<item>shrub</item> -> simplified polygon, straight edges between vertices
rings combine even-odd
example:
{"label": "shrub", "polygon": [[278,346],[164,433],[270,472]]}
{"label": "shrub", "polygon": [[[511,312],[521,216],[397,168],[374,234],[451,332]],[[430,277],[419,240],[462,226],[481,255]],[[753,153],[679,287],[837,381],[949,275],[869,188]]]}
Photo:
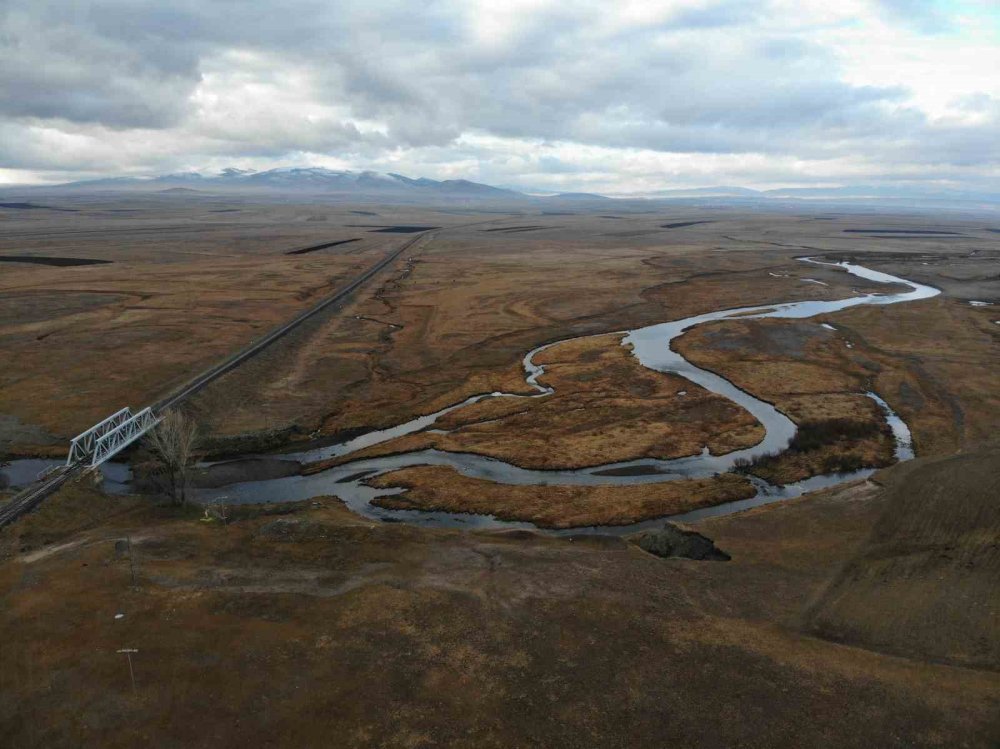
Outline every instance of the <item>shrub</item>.
{"label": "shrub", "polygon": [[[831,418],[804,421],[798,425],[798,429],[785,451],[761,454],[750,459],[740,458],[735,461],[732,470],[736,473],[747,474],[754,473],[761,474],[777,469],[781,456],[785,454],[803,455],[838,442],[852,443],[881,434],[886,428],[876,422],[866,422],[845,418]],[[819,467],[821,473],[844,473],[858,470],[866,466],[864,460],[855,453],[824,455]]]}
{"label": "shrub", "polygon": [[796,453],[803,453],[812,451],[839,440],[856,441],[878,435],[881,431],[881,426],[875,422],[861,421],[844,418],[831,418],[827,419],[803,421],[789,444],[788,451]]}

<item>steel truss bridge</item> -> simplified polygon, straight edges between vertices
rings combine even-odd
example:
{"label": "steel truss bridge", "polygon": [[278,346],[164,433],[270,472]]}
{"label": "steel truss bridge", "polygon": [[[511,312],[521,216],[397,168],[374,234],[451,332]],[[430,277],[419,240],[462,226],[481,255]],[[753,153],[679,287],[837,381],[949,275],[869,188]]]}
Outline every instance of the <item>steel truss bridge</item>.
{"label": "steel truss bridge", "polygon": [[162,420],[148,407],[133,415],[130,408],[126,407],[113,414],[76,437],[72,441],[66,463],[67,468],[77,464],[82,464],[89,468],[96,468],[142,436]]}
{"label": "steel truss bridge", "polygon": [[47,496],[74,476],[97,468],[106,461],[133,443],[157,425],[162,419],[150,407],[133,414],[130,408],[123,408],[74,438],[65,464],[45,472],[36,483],[26,488],[0,508],[0,528],[35,507]]}

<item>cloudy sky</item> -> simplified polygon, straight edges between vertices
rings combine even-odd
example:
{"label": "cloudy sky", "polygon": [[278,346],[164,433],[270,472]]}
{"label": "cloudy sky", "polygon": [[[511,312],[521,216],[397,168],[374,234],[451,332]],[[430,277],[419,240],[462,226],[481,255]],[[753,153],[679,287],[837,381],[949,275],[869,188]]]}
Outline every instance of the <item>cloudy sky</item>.
{"label": "cloudy sky", "polygon": [[993,0],[391,0],[0,0],[0,183],[54,182],[93,177],[297,165],[366,169],[548,189],[647,194],[659,189],[726,184],[754,187],[913,182],[1000,190],[1000,2]]}

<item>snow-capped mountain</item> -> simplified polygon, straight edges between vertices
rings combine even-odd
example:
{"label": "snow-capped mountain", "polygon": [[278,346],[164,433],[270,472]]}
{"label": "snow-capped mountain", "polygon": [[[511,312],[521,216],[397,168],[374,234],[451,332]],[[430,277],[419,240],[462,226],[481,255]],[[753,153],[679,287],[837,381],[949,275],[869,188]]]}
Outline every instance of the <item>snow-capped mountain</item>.
{"label": "snow-capped mountain", "polygon": [[227,168],[214,175],[205,175],[195,172],[176,173],[149,178],[118,178],[69,183],[55,188],[76,191],[82,190],[149,191],[159,192],[180,187],[202,191],[208,193],[254,192],[345,193],[361,197],[370,196],[445,196],[455,198],[495,198],[520,199],[525,197],[517,192],[465,180],[436,180],[370,171],[336,170],[320,167],[283,167],[264,171]]}

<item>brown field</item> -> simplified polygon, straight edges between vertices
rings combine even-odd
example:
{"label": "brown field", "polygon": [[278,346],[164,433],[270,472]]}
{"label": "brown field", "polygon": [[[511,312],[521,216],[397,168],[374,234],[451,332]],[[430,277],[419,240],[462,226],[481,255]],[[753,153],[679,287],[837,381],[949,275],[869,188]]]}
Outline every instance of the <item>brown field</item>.
{"label": "brown field", "polygon": [[[998,636],[997,583],[1000,578],[1000,479],[997,460],[1000,450],[996,447],[950,458],[901,465],[885,496],[886,507],[859,553],[841,568],[807,612],[807,628],[831,640],[863,644],[909,657],[994,669],[1000,664],[1000,640]],[[877,596],[881,606],[872,609],[871,602]]]}
{"label": "brown field", "polygon": [[[948,226],[966,234],[961,238],[876,239],[843,231],[875,223],[926,224],[927,219],[845,217],[819,222],[805,216],[730,214],[712,216],[712,223],[669,229],[660,225],[704,218],[692,208],[614,220],[599,217],[454,213],[405,207],[300,205],[266,206],[164,197],[112,204],[82,200],[77,213],[4,211],[0,253],[113,259],[113,264],[70,268],[6,263],[1,282],[0,328],[9,362],[0,380],[0,412],[7,418],[0,438],[13,453],[57,451],[73,433],[123,405],[143,405],[312,302],[409,236],[382,233],[350,224],[481,225],[444,229],[359,294],[346,308],[323,314],[207,389],[189,405],[214,436],[276,432],[298,439],[389,425],[478,393],[499,390],[526,392],[519,359],[537,344],[686,316],[720,307],[808,298],[837,298],[865,284],[835,271],[794,262],[793,256],[824,251],[865,255],[872,263],[945,287],[948,299],[885,309],[867,308],[842,314],[845,320],[899,318],[907,327],[857,333],[886,338],[872,343],[897,357],[878,379],[942,411],[930,433],[955,416],[958,399],[979,398],[976,414],[995,414],[987,361],[1000,331],[989,308],[970,308],[963,300],[996,297],[997,236],[950,219]],[[540,460],[577,464],[600,455],[602,447],[571,436],[565,408],[541,400],[530,406],[539,416],[508,416],[490,428],[467,426],[451,437],[487,454],[516,456],[521,433],[528,442],[542,433],[566,451]],[[980,364],[975,393],[949,392],[957,364],[965,371],[971,358]],[[302,255],[284,255],[288,250],[357,236],[364,240]],[[922,371],[922,390],[900,380],[900,362]],[[590,398],[582,416],[618,405],[588,397],[581,388],[577,399]],[[949,340],[913,335],[932,321]],[[663,449],[644,437],[633,446],[635,456]],[[514,234],[486,229],[528,225],[552,228]],[[667,447],[676,453],[689,448],[691,441],[681,434]],[[958,357],[950,346],[957,334],[965,350]],[[953,449],[962,441],[946,435],[942,449]],[[953,358],[946,373],[937,360]],[[801,282],[808,276],[830,286]],[[631,419],[619,409],[622,426]]]}
{"label": "brown field", "polygon": [[[73,267],[56,267],[26,263],[5,263],[0,271],[0,332],[6,364],[0,372],[0,411],[11,421],[0,435],[0,450],[33,454],[64,451],[68,438],[123,405],[145,406],[311,304],[406,240],[406,236],[345,227],[343,223],[366,223],[346,209],[323,206],[246,206],[161,199],[109,204],[84,202],[75,213],[0,210],[0,256],[88,257],[109,260],[109,264]],[[358,235],[362,241],[302,255],[286,255],[287,250]],[[476,220],[444,216],[441,225]],[[408,218],[405,209],[394,212],[393,223]]]}
{"label": "brown field", "polygon": [[[678,343],[686,357],[776,405],[800,423],[843,418],[877,427],[868,437],[774,459],[767,476],[785,482],[816,473],[830,459],[891,462],[880,411],[861,392],[876,391],[911,425],[919,458],[861,482],[696,525],[733,561],[660,560],[622,538],[428,529],[358,518],[331,496],[293,505],[232,508],[232,523],[203,522],[201,509],[168,507],[147,496],[112,497],[83,482],[70,485],[0,534],[0,733],[6,746],[413,746],[994,747],[1000,744],[1000,626],[997,619],[996,425],[1000,420],[1000,306],[970,307],[968,300],[1000,301],[1000,236],[972,217],[753,214],[732,210],[623,205],[617,219],[522,210],[246,203],[219,197],[67,200],[74,213],[0,210],[0,256],[112,261],[100,264],[0,262],[0,454],[63,454],[69,436],[123,405],[142,406],[313,303],[410,237],[376,230],[398,224],[441,227],[342,305],[317,316],[186,403],[213,455],[316,444],[428,413],[480,392],[528,392],[520,359],[535,346],[564,340],[539,356],[554,396],[488,401],[450,413],[435,429],[373,447],[369,454],[427,447],[474,452],[541,469],[726,450],[756,442],[761,429],[744,411],[682,379],[640,369],[614,332],[721,308],[805,299],[835,299],[880,287],[794,259],[803,254],[847,258],[943,288],[940,298],[807,320],[734,320],[689,331]],[[623,523],[735,499],[749,492],[742,476],[627,487],[506,486],[470,479],[444,467],[413,467],[376,479],[409,491],[380,500],[395,507],[488,513],[554,527]],[[954,235],[872,236],[856,230],[874,226],[953,231]],[[138,648],[133,694],[122,647]],[[350,239],[359,240],[290,256],[287,252]],[[131,537],[134,561],[115,542]]]}
{"label": "brown field", "polygon": [[[663,746],[663,742],[703,746],[990,747],[999,737],[1000,676],[995,656],[975,667],[963,653],[989,654],[967,636],[996,637],[995,618],[982,596],[995,591],[995,563],[961,590],[982,603],[953,618],[915,607],[913,596],[934,591],[927,604],[958,603],[947,591],[974,553],[946,563],[951,577],[936,583],[940,562],[926,578],[911,546],[896,548],[902,577],[865,574],[851,601],[844,598],[854,574],[836,576],[841,565],[889,561],[867,541],[872,527],[882,528],[896,501],[930,476],[886,476],[894,493],[888,496],[874,484],[856,485],[698,525],[733,561],[660,560],[616,538],[432,530],[363,521],[329,499],[282,509],[250,508],[226,527],[132,499],[109,499],[81,486],[71,487],[0,536],[6,559],[0,566],[0,722],[7,746],[261,746],[351,745],[356,746]],[[848,644],[825,639],[816,618],[853,628]],[[929,560],[949,535],[946,526],[922,542]],[[951,511],[939,501],[921,524],[939,524]],[[133,587],[128,551],[115,552],[115,541],[131,540],[137,581]],[[135,647],[135,694],[121,647]],[[920,621],[921,639],[910,642],[908,621]],[[962,465],[944,462],[942,479],[954,477]],[[995,524],[973,523],[979,534],[1000,532]],[[984,548],[969,535],[962,549]],[[872,631],[872,621],[893,623]]]}

